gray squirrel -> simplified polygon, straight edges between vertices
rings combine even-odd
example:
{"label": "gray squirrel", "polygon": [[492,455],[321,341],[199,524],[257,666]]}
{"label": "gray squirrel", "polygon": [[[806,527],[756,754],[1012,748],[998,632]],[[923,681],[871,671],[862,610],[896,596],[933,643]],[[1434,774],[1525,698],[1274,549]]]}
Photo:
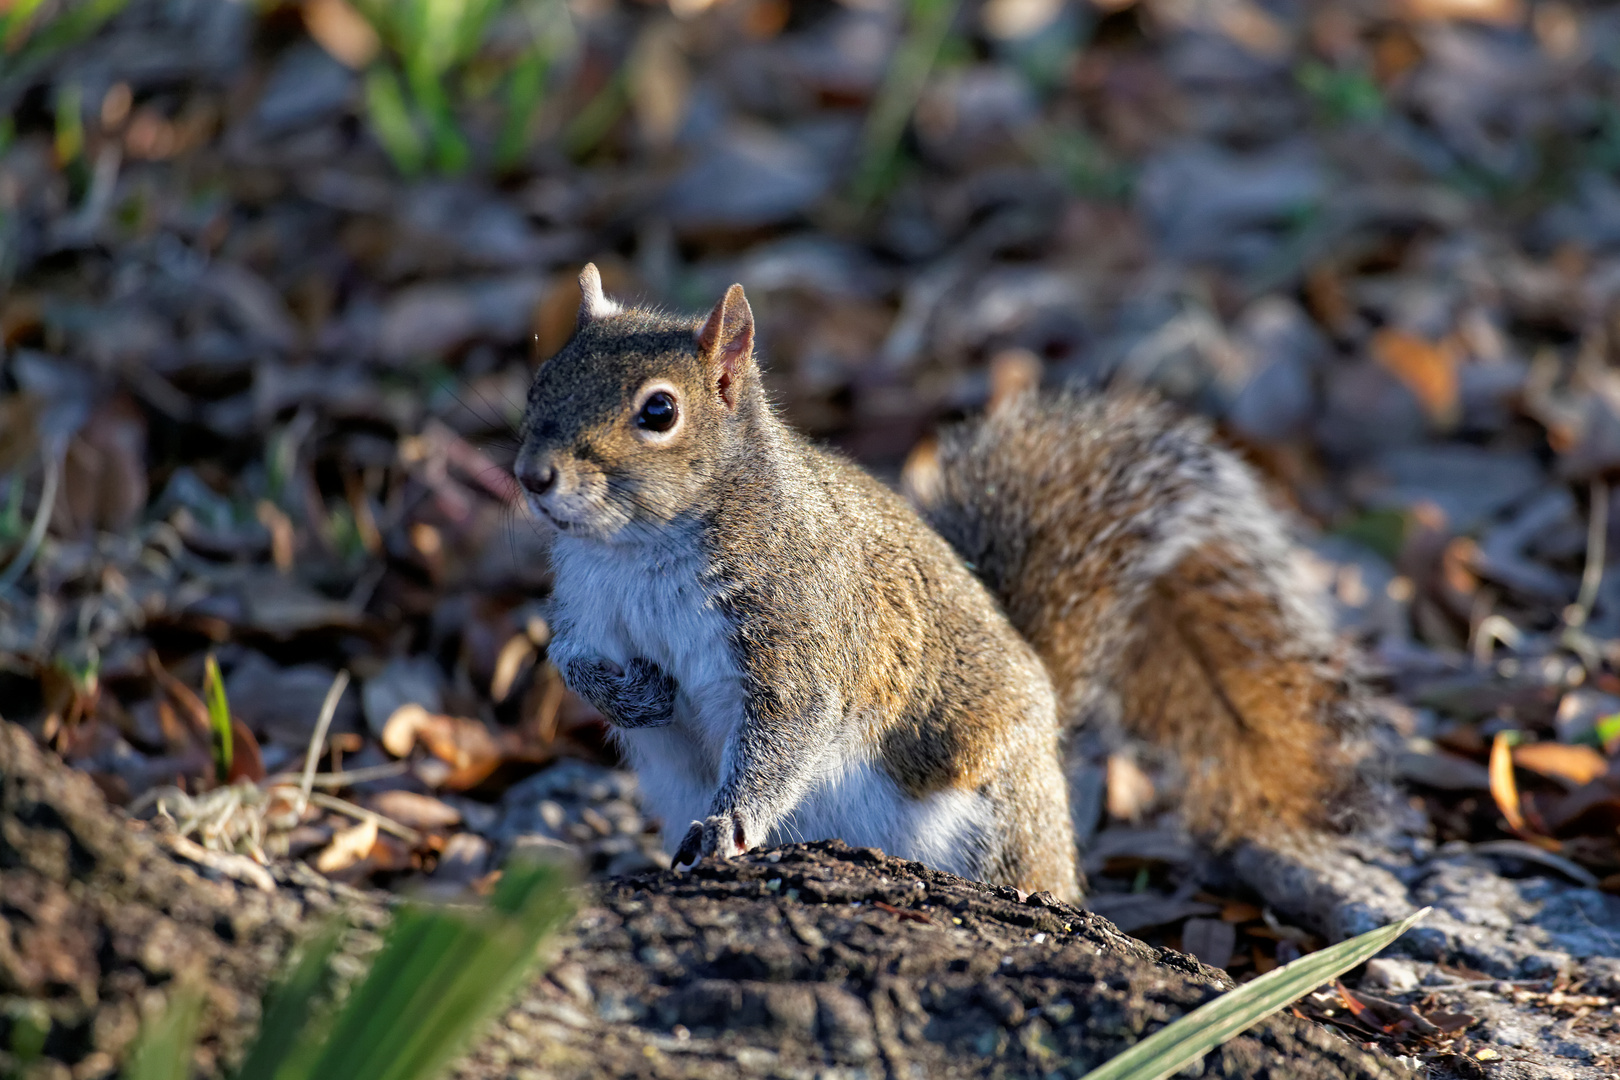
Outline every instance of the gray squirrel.
{"label": "gray squirrel", "polygon": [[1147,397],[1011,394],[983,419],[946,430],[903,479],[911,504],[855,465],[794,434],[770,409],[754,354],[754,319],[742,288],[734,284],[702,322],[610,302],[594,265],[584,268],[578,331],[535,375],[514,470],[535,516],[554,529],[550,656],[567,684],[607,717],[653,814],[691,827],[666,833],[678,868],[776,843],[837,837],[973,878],[1075,901],[1081,891],[1063,762],[1063,734],[1085,724],[1113,724],[1174,754],[1185,777],[1182,807],[1192,827],[1220,841],[1326,824],[1338,795],[1358,785],[1355,694],[1325,617],[1290,570],[1288,533],[1251,472],[1199,425]]}

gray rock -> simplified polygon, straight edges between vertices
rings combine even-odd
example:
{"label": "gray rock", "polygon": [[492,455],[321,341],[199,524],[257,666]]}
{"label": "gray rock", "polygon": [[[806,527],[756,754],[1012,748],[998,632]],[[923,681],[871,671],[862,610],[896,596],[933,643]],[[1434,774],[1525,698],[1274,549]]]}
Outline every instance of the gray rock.
{"label": "gray rock", "polygon": [[1138,206],[1163,252],[1176,258],[1211,261],[1236,268],[1255,267],[1274,254],[1282,242],[1279,234],[1303,211],[1327,199],[1329,180],[1316,151],[1300,140],[1263,151],[1243,154],[1221,150],[1204,143],[1181,144],[1156,153],[1144,164],[1138,182]]}
{"label": "gray rock", "polygon": [[664,194],[664,211],[678,228],[749,228],[788,221],[810,209],[829,190],[833,175],[827,160],[804,142],[762,126],[740,123],[732,125],[699,152],[685,170],[676,177]]}
{"label": "gray rock", "polygon": [[357,81],[354,73],[313,42],[305,42],[286,50],[277,61],[255,111],[254,116],[260,135],[273,137],[324,122],[348,109],[356,97]]}
{"label": "gray rock", "polygon": [[1234,429],[1260,442],[1281,442],[1302,433],[1315,411],[1313,371],[1328,355],[1329,345],[1299,305],[1285,297],[1266,297],[1244,312],[1233,332],[1234,343],[1250,362],[1245,381],[1233,393],[1227,416]]}

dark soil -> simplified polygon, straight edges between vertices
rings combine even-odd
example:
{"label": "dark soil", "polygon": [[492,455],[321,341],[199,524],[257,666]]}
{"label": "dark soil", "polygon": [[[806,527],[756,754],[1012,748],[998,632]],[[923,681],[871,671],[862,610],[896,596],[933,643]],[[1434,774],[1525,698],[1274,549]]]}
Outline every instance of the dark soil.
{"label": "dark soil", "polygon": [[[727,863],[705,864],[689,875],[651,874],[609,883],[581,918],[561,959],[462,1068],[459,1077],[693,1077],[859,1075],[902,1077],[1077,1077],[1233,984],[1224,974],[1178,952],[1156,949],[1119,933],[1109,921],[1036,894],[1021,902],[1014,890],[971,882],[909,862],[833,841],[785,847]],[[1325,1028],[1279,1015],[1208,1055],[1201,1075],[1212,1077],[1389,1077],[1410,1075],[1386,1058],[1364,1052]]]}
{"label": "dark soil", "polygon": [[[1188,957],[1122,936],[1107,920],[1049,900],[974,883],[831,841],[785,848],[682,875],[654,874],[607,883],[578,918],[554,964],[470,1055],[459,1076],[759,1076],[835,1074],[958,1076],[1075,1076],[1232,985],[1227,976]],[[212,1076],[240,1050],[258,1016],[258,996],[302,930],[347,898],[363,923],[376,923],[378,909],[367,896],[305,880],[281,880],[274,892],[197,872],[110,810],[91,781],[40,751],[22,728],[0,723],[0,1045],[18,1049],[43,1029],[42,1061],[0,1056],[4,1075],[80,1078],[110,1075],[143,1016],[155,1013],[181,978],[204,980],[209,1001],[198,1071]],[[1409,1075],[1387,1059],[1362,1051],[1324,1027],[1279,1015],[1210,1054],[1203,1076],[1360,1078]]]}

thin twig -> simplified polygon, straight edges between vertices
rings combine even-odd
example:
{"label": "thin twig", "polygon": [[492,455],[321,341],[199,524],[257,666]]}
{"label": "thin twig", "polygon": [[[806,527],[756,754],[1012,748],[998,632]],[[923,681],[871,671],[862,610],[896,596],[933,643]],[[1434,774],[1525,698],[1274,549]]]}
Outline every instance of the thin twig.
{"label": "thin twig", "polygon": [[1476,665],[1483,666],[1490,664],[1496,644],[1503,644],[1517,651],[1523,646],[1524,634],[1510,621],[1500,614],[1491,614],[1480,620],[1475,628],[1472,649]]}
{"label": "thin twig", "polygon": [[[340,788],[374,780],[390,778],[407,772],[410,767],[409,761],[393,761],[377,765],[342,771],[315,774],[312,781],[313,788]],[[302,781],[302,773],[280,773],[268,778],[264,783],[268,787],[282,787],[300,785]]]}
{"label": "thin twig", "polygon": [[414,845],[420,843],[422,838],[419,832],[382,815],[343,799],[320,792],[311,792],[308,797],[312,804],[347,815],[360,821],[374,821],[382,831],[388,832]]}
{"label": "thin twig", "polygon": [[4,572],[0,574],[0,592],[8,592],[27,570],[43,540],[54,507],[60,476],[61,461],[55,454],[46,456],[43,488],[35,516],[22,548]]}
{"label": "thin twig", "polygon": [[1604,572],[1609,493],[1608,487],[1600,478],[1592,481],[1586,551],[1586,559],[1575,609],[1579,616],[1565,619],[1572,625],[1584,625],[1596,600]]}
{"label": "thin twig", "polygon": [[337,706],[350,680],[349,672],[345,668],[337,673],[323,703],[316,726],[307,750],[305,764],[299,788],[299,798],[297,804],[297,814],[301,817],[304,809],[310,802],[318,758]]}

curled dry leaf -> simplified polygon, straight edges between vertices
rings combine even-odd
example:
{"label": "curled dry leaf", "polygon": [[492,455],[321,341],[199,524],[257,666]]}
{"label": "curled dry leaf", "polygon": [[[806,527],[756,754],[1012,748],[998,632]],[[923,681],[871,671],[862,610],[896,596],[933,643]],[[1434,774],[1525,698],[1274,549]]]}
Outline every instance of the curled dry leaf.
{"label": "curled dry leaf", "polygon": [[1459,416],[1460,400],[1459,358],[1450,342],[1433,343],[1403,330],[1385,329],[1376,334],[1371,343],[1372,355],[1378,363],[1403,383],[1417,399],[1432,423],[1444,427],[1452,426]]}
{"label": "curled dry leaf", "polygon": [[458,790],[476,785],[512,754],[507,740],[499,739],[480,720],[432,713],[419,705],[407,704],[398,708],[385,724],[381,739],[385,750],[397,757],[406,757],[418,743],[435,757],[451,766],[453,770],[442,780],[442,786]]}
{"label": "curled dry leaf", "polygon": [[447,829],[461,823],[462,815],[458,810],[436,798],[405,790],[393,790],[379,793],[368,799],[370,808],[382,815],[409,827],[425,832],[437,829]]}
{"label": "curled dry leaf", "polygon": [[526,666],[536,655],[534,644],[527,633],[520,632],[512,635],[502,647],[497,657],[490,689],[491,698],[497,703],[503,702],[509,695],[514,684]]}
{"label": "curled dry leaf", "polygon": [[1608,769],[1608,761],[1594,748],[1584,745],[1571,745],[1553,742],[1519,745],[1511,750],[1513,764],[1561,782],[1572,790],[1601,777]]}
{"label": "curled dry leaf", "polygon": [[1137,821],[1150,808],[1155,797],[1155,788],[1152,780],[1135,762],[1120,754],[1112,754],[1107,761],[1107,810],[1111,817],[1125,821]]}
{"label": "curled dry leaf", "polygon": [[1450,21],[1455,20],[1479,22],[1503,26],[1512,26],[1522,24],[1526,8],[1522,0],[1403,0],[1399,8],[1409,18],[1420,20]]}
{"label": "curled dry leaf", "polygon": [[378,826],[376,820],[368,819],[336,833],[331,842],[315,859],[315,868],[325,874],[331,874],[348,868],[368,857],[378,839]]}
{"label": "curled dry leaf", "polygon": [[1489,767],[1491,793],[1511,830],[1527,841],[1550,850],[1558,850],[1558,842],[1539,834],[1531,828],[1525,818],[1513,770],[1512,734],[1503,730],[1497,733],[1492,744]]}
{"label": "curled dry leaf", "polygon": [[303,9],[304,22],[309,33],[329,54],[349,68],[356,70],[364,68],[377,54],[380,44],[376,30],[345,0],[306,0]]}

